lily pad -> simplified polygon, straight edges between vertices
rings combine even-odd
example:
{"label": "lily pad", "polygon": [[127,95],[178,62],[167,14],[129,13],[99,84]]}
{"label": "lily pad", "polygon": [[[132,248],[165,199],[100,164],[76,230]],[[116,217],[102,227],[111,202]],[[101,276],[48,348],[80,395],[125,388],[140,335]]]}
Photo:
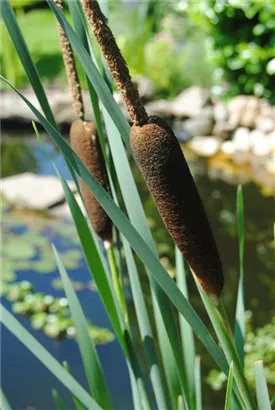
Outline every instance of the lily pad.
{"label": "lily pad", "polygon": [[36,249],[34,245],[30,243],[26,243],[24,239],[18,238],[12,238],[14,239],[10,242],[5,242],[3,246],[3,252],[6,257],[9,257],[15,259],[30,259],[36,256]]}

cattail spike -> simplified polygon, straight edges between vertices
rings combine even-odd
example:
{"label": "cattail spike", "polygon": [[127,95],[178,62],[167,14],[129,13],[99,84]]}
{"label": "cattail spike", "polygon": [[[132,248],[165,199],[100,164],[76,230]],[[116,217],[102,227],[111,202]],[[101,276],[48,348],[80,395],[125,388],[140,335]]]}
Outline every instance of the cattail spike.
{"label": "cattail spike", "polygon": [[[109,188],[107,172],[100,144],[96,131],[95,125],[92,121],[86,122],[79,120],[77,120],[72,123],[70,131],[70,140],[72,148],[90,171],[94,177],[102,186],[105,190],[109,191]],[[112,243],[112,222],[104,210],[81,179],[80,185],[88,215],[91,221],[93,227],[97,235],[106,243]]]}
{"label": "cattail spike", "polygon": [[[64,31],[59,23],[57,23],[58,25],[60,44],[68,82],[72,96],[73,104],[76,115],[78,118],[84,120],[85,113],[84,110],[84,106],[81,92],[81,88],[78,76],[76,69],[75,61],[72,48],[68,39]],[[55,4],[63,11],[63,7],[62,0],[54,0]]]}
{"label": "cattail spike", "polygon": [[141,125],[146,122],[148,116],[139,95],[138,91],[133,83],[126,63],[117,45],[113,35],[107,23],[107,19],[102,12],[98,3],[96,0],[81,0],[85,14],[92,27],[95,37],[98,42],[109,69],[121,94],[123,100],[130,120],[137,125]]}
{"label": "cattail spike", "polygon": [[219,253],[201,200],[180,146],[175,135],[166,122],[157,117],[149,117],[147,122],[142,126],[132,126],[130,139],[133,152],[136,160],[155,201],[160,214],[172,238],[190,266],[203,289],[214,299],[218,300],[223,287],[224,281]]}

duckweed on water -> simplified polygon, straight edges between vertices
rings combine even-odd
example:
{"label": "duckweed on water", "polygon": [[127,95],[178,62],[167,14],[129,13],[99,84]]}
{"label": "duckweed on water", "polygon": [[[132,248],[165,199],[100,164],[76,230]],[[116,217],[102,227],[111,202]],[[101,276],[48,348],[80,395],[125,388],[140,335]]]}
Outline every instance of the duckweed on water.
{"label": "duckweed on water", "polygon": [[[37,330],[41,330],[48,336],[60,340],[64,339],[65,337],[74,338],[76,333],[69,311],[68,302],[66,298],[56,298],[51,295],[40,293],[35,293],[33,285],[27,281],[23,281],[9,286],[4,295],[12,304],[12,311],[16,314],[20,314],[26,316],[30,321],[33,328]],[[89,324],[89,331],[90,335],[96,344],[104,344],[114,340],[114,334],[109,330]]]}

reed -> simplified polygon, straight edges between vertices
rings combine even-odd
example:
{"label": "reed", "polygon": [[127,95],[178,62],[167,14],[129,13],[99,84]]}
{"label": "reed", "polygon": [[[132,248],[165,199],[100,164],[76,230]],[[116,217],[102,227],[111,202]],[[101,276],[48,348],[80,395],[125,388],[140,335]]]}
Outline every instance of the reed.
{"label": "reed", "polygon": [[224,281],[221,263],[215,240],[196,186],[179,144],[172,130],[165,121],[157,117],[148,117],[138,93],[131,79],[127,65],[116,43],[107,21],[96,0],[81,0],[87,18],[92,26],[93,32],[98,42],[109,69],[115,81],[123,99],[129,118],[133,123],[131,130],[130,139],[132,150],[141,172],[155,201],[159,212],[173,240],[194,272],[199,282],[203,288],[217,304],[223,287]]}

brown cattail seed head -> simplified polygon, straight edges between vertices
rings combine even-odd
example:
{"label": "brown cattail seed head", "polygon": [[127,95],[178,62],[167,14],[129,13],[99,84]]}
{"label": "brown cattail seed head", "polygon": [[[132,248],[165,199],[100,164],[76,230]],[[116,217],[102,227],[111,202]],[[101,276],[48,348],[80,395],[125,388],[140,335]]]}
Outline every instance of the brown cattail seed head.
{"label": "brown cattail seed head", "polygon": [[[77,120],[72,123],[70,131],[70,140],[72,148],[80,158],[95,178],[102,186],[105,190],[109,191],[108,177],[102,152],[96,132],[96,127],[92,121],[86,122],[81,120]],[[110,243],[112,240],[112,222],[104,210],[87,187],[81,179],[80,185],[88,215],[91,221],[93,227],[97,235],[104,241]]]}
{"label": "brown cattail seed head", "polygon": [[131,133],[131,144],[133,152],[142,173],[155,201],[160,214],[171,236],[193,271],[202,287],[214,299],[218,299],[222,290],[224,281],[220,259],[216,244],[203,206],[195,184],[177,139],[170,127],[161,119],[157,117],[149,117],[146,123],[141,126],[132,126]]}

